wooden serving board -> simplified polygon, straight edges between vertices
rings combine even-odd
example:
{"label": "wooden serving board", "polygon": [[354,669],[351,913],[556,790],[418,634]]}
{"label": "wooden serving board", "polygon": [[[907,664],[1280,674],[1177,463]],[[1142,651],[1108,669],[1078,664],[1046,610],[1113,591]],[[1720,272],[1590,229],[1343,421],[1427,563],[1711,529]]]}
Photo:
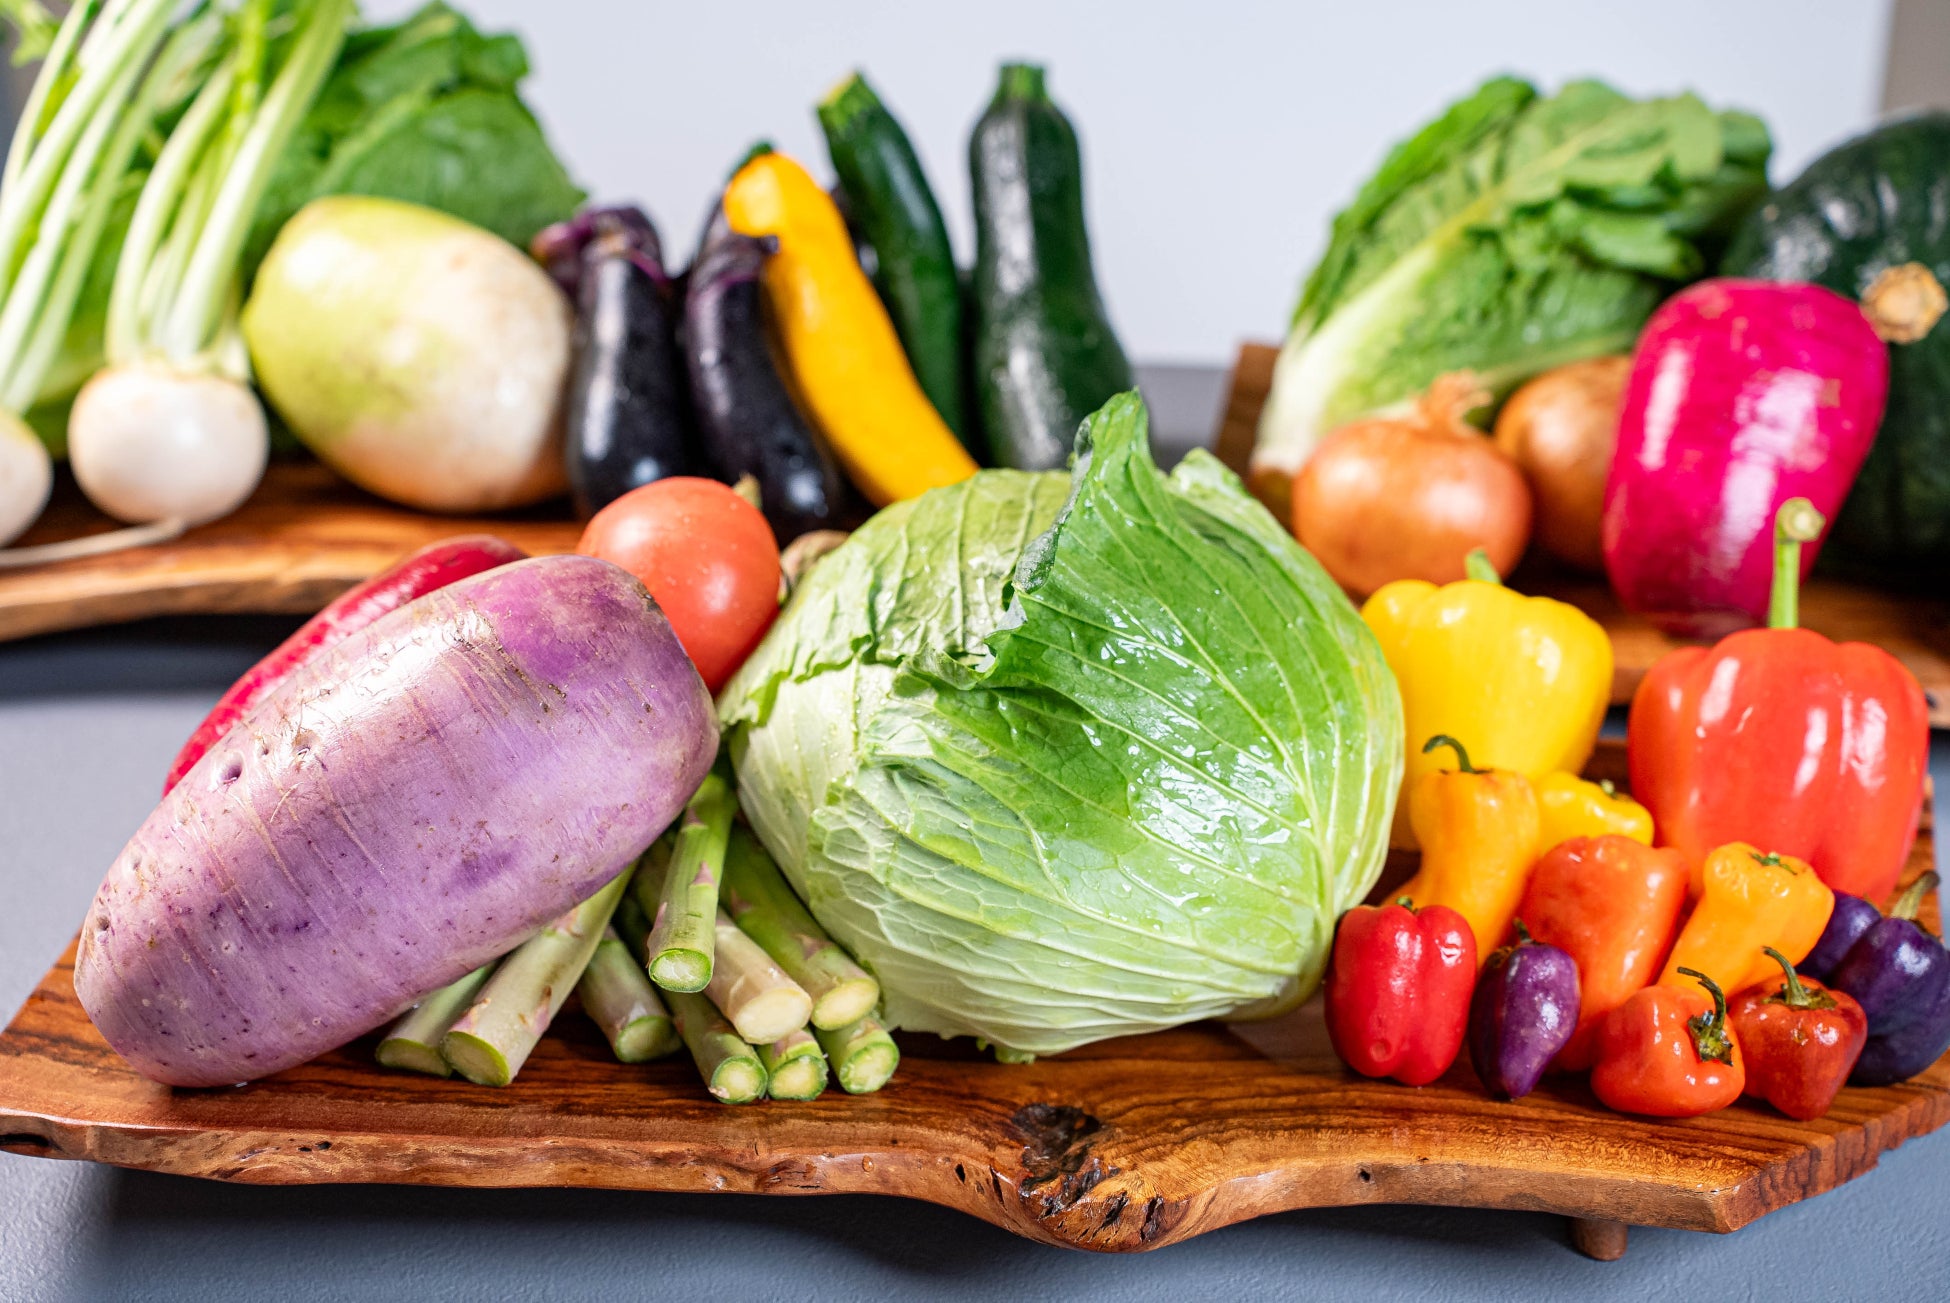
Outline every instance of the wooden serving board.
{"label": "wooden serving board", "polygon": [[[366,1182],[499,1187],[562,1185],[697,1192],[894,1194],[949,1205],[1043,1243],[1110,1251],[1149,1249],[1262,1214],[1303,1207],[1412,1203],[1558,1212],[1574,1219],[1574,1240],[1592,1256],[1617,1257],[1629,1224],[1729,1232],[1772,1210],[1832,1188],[1874,1167],[1880,1153],[1950,1122],[1950,1056],[1902,1086],[1844,1090],[1826,1118],[1802,1124],[1749,1101],[1709,1117],[1672,1123],[1622,1116],[1599,1107],[1581,1080],[1553,1080],[1522,1102],[1491,1101],[1464,1062],[1421,1090],[1366,1080],[1343,1070],[1330,1050],[1317,1001],[1284,1019],[1253,1025],[1206,1024],[1110,1041],[1020,1067],[986,1062],[964,1043],[909,1036],[897,1079],[878,1095],[728,1108],[707,1098],[688,1059],[620,1066],[585,1018],[566,1010],[513,1085],[500,1091],[378,1069],[369,1039],[258,1083],[226,1090],[174,1091],[138,1077],[100,1039],[72,993],[72,945],[0,1038],[0,1149],[255,1184]],[[1607,745],[1593,765],[1598,776],[1622,777],[1622,749]],[[1925,829],[1904,880],[1929,866],[1933,844]],[[1415,867],[1407,856],[1392,859],[1377,897]]]}
{"label": "wooden serving board", "polygon": [[[1887,649],[1912,669],[1928,695],[1932,725],[1950,729],[1950,602],[1889,593],[1818,577],[1804,587],[1800,610],[1801,623],[1836,640],[1871,642]],[[1603,578],[1550,568],[1549,564],[1527,562],[1511,579],[1511,585],[1527,593],[1551,596],[1581,607],[1608,630],[1613,640],[1615,666],[1612,699],[1615,705],[1627,703],[1647,670],[1661,656],[1681,644],[1642,619],[1624,611]],[[1243,344],[1229,381],[1227,401],[1215,442],[1215,453],[1234,470],[1244,476],[1279,351],[1274,345]]]}

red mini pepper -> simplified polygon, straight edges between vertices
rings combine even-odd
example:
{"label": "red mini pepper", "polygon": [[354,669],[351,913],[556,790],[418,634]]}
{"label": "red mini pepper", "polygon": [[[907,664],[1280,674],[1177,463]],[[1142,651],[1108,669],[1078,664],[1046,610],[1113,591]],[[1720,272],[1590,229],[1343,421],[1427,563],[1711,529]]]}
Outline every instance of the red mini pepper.
{"label": "red mini pepper", "polygon": [[1768,628],[1734,633],[1710,649],[1693,647],[1670,651],[1651,668],[1633,698],[1628,729],[1632,791],[1654,814],[1659,844],[1678,848],[1696,873],[1707,852],[1720,845],[1745,841],[1806,862],[1835,890],[1878,902],[1892,891],[1915,837],[1927,768],[1929,725],[1925,695],[1912,673],[1885,650],[1863,643],[1838,643],[1796,626],[1799,541],[1817,536],[1822,518],[1805,499],[1793,499],[1779,512],[1774,594]]}
{"label": "red mini pepper", "polygon": [[1823,1116],[1851,1072],[1866,1042],[1869,1027],[1864,1009],[1848,994],[1800,977],[1782,953],[1770,947],[1765,952],[1783,968],[1784,980],[1759,983],[1737,994],[1729,1005],[1729,1020],[1746,1056],[1746,1094],[1763,1099],[1793,1119],[1805,1121]]}
{"label": "red mini pepper", "polygon": [[1599,1055],[1589,1082],[1599,1100],[1616,1111],[1672,1118],[1695,1117],[1735,1103],[1744,1089],[1745,1075],[1738,1040],[1728,1025],[1726,996],[1712,979],[1689,968],[1679,971],[1699,982],[1705,991],[1666,986],[1645,987],[1608,1015],[1601,1031]]}
{"label": "red mini pepper", "polygon": [[1336,1052],[1349,1067],[1370,1077],[1388,1077],[1416,1087],[1434,1080],[1451,1066],[1463,1042],[1477,970],[1476,944],[1469,924],[1458,912],[1438,904],[1417,910],[1406,896],[1387,906],[1351,908],[1340,921],[1325,989],[1327,1026]]}

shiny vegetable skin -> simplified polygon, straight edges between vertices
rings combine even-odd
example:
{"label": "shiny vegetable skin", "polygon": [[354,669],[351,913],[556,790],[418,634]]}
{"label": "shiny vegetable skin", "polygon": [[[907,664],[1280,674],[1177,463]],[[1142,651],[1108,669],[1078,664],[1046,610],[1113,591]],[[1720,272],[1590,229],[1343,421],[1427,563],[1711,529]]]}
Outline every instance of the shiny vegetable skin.
{"label": "shiny vegetable skin", "polygon": [[1873,1086],[1906,1080],[1933,1064],[1950,1046],[1950,950],[1913,920],[1924,894],[1937,889],[1937,874],[1929,871],[1910,888],[1889,915],[1865,932],[1830,977],[1829,986],[1856,998],[1868,1018],[1869,1038],[1850,1078],[1855,1084]]}
{"label": "shiny vegetable skin", "polygon": [[854,493],[831,455],[800,412],[780,375],[763,328],[761,277],[776,240],[737,234],[721,222],[712,222],[688,275],[685,305],[685,351],[702,451],[714,475],[730,484],[749,474],[757,482],[760,506],[781,545],[811,530],[848,527],[861,516]]}
{"label": "shiny vegetable skin", "polygon": [[1426,1085],[1447,1071],[1463,1045],[1477,969],[1476,946],[1466,919],[1440,904],[1418,909],[1404,896],[1383,907],[1357,906],[1341,916],[1325,986],[1326,1023],[1337,1055],[1354,1071],[1373,1077],[1388,1077],[1410,1086]]}
{"label": "shiny vegetable skin", "polygon": [[817,113],[844,199],[848,223],[874,252],[873,282],[893,322],[920,385],[947,426],[973,451],[975,447],[965,409],[964,322],[961,285],[947,229],[923,168],[904,130],[858,72],[851,74],[819,104]]}
{"label": "shiny vegetable skin", "polygon": [[383,1023],[408,1004],[508,950],[614,878],[667,825],[708,770],[718,746],[710,699],[674,635],[643,587],[617,566],[565,555],[520,561],[440,589],[325,648],[261,702],[156,808],[110,869],[84,924],[75,970],[75,992],[107,1042],[144,1075],[173,1086],[216,1086],[260,1077],[304,1061]]}
{"label": "shiny vegetable skin", "polygon": [[[1762,623],[1769,613],[1775,515],[1788,500],[1805,497],[1828,520],[1838,511],[1878,429],[1888,382],[1888,350],[1858,304],[1819,286],[1716,279],[1682,290],[1657,310],[1640,337],[1620,416],[1616,448],[1605,491],[1602,537],[1607,572],[1623,605],[1676,636],[1708,639]],[[1802,551],[1800,578],[1814,564],[1819,538]]]}
{"label": "shiny vegetable skin", "polygon": [[1745,1089],[1745,1070],[1739,1041],[1727,1024],[1725,994],[1708,977],[1688,972],[1702,987],[1651,986],[1641,990],[1608,1016],[1603,1026],[1599,1056],[1589,1082],[1600,1102],[1617,1111],[1658,1117],[1681,1118],[1703,1115],[1733,1104]]}
{"label": "shiny vegetable skin", "polygon": [[1688,872],[1685,862],[1675,851],[1647,846],[1618,834],[1562,842],[1543,853],[1532,870],[1517,912],[1537,939],[1568,952],[1579,970],[1580,1022],[1553,1067],[1565,1071],[1584,1071],[1597,1057],[1599,1033],[1606,1015],[1653,981],[1677,931],[1686,899]]}
{"label": "shiny vegetable skin", "polygon": [[585,251],[578,294],[573,360],[566,400],[564,461],[577,510],[585,518],[633,488],[690,471],[695,451],[685,366],[679,347],[681,301],[661,262],[653,233],[632,242],[620,235],[601,236]]}
{"label": "shiny vegetable skin", "polygon": [[325,647],[425,594],[472,575],[521,559],[527,554],[507,542],[489,535],[466,535],[443,540],[424,547],[387,570],[353,587],[322,609],[231,686],[188,739],[172,763],[163,790],[166,797],[192,766],[283,680]]}
{"label": "shiny vegetable skin", "polygon": [[1711,851],[1694,875],[1695,905],[1672,945],[1660,981],[1683,986],[1682,975],[1689,969],[1701,970],[1727,990],[1737,990],[1766,979],[1776,968],[1765,952],[1769,946],[1787,954],[1791,963],[1801,961],[1816,945],[1833,911],[1833,893],[1805,861],[1735,842]]}
{"label": "shiny vegetable skin", "polygon": [[1802,976],[1826,981],[1857,941],[1884,916],[1873,904],[1857,896],[1838,891],[1834,893],[1834,907],[1828,923],[1812,951],[1795,966]]}
{"label": "shiny vegetable skin", "polygon": [[1829,990],[1816,981],[1802,981],[1780,953],[1772,951],[1785,976],[1752,986],[1736,995],[1729,1004],[1729,1021],[1745,1054],[1746,1094],[1765,1100],[1791,1118],[1807,1121],[1825,1114],[1856,1063],[1867,1039],[1867,1020],[1861,1006],[1845,992]]}
{"label": "shiny vegetable skin", "polygon": [[1516,943],[1493,952],[1479,977],[1471,1004],[1468,1039],[1471,1063],[1485,1088],[1498,1099],[1519,1099],[1532,1091],[1548,1066],[1566,1045],[1580,1018],[1579,971],[1573,958],[1560,948],[1535,941],[1518,919]]}
{"label": "shiny vegetable skin", "polygon": [[996,464],[1026,470],[1060,469],[1070,456],[1081,421],[1115,394],[1135,387],[1132,368],[1110,324],[1094,274],[1083,208],[1080,153],[1074,128],[1048,95],[1041,66],[1004,64],[994,97],[973,129],[968,149],[978,242],[972,284],[974,381],[986,445]]}

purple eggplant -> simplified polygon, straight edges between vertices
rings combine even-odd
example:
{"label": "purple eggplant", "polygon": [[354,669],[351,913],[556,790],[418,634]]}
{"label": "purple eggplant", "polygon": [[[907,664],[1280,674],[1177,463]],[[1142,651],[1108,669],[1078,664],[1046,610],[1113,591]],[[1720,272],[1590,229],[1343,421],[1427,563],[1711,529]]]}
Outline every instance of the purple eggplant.
{"label": "purple eggplant", "polygon": [[1547,1067],[1568,1042],[1579,1020],[1580,997],[1577,964],[1565,950],[1533,940],[1520,920],[1515,925],[1519,940],[1492,953],[1479,977],[1471,1003],[1468,1038],[1471,1061],[1480,1080],[1493,1096],[1504,1099],[1520,1098],[1534,1089]]}
{"label": "purple eggplant", "polygon": [[760,275],[777,242],[735,233],[721,220],[712,220],[689,274],[685,307],[687,361],[704,456],[713,475],[730,484],[749,474],[757,482],[760,504],[781,545],[811,530],[850,527],[866,514],[835,461],[799,410],[779,373],[764,330]]}
{"label": "purple eggplant", "polygon": [[670,476],[690,473],[696,460],[688,388],[680,343],[680,296],[659,259],[655,235],[620,226],[597,235],[582,251],[572,369],[566,400],[565,461],[576,509],[586,517],[632,489]]}
{"label": "purple eggplant", "polygon": [[1950,949],[1914,921],[1922,899],[1937,886],[1938,874],[1928,871],[1904,894],[1890,915],[1873,924],[1848,951],[1827,984],[1856,998],[1868,1018],[1869,1037],[1850,1077],[1851,1084],[1873,1086],[1908,1080],[1934,1063],[1950,1046]]}
{"label": "purple eggplant", "polygon": [[661,267],[662,259],[660,242],[653,223],[641,209],[633,205],[608,205],[586,208],[571,219],[548,226],[534,236],[528,250],[573,301],[578,301],[585,253],[601,237],[621,241],[625,246],[643,251]]}
{"label": "purple eggplant", "polygon": [[1796,967],[1798,975],[1826,982],[1856,942],[1883,917],[1876,907],[1860,897],[1836,891],[1829,921],[1815,946]]}

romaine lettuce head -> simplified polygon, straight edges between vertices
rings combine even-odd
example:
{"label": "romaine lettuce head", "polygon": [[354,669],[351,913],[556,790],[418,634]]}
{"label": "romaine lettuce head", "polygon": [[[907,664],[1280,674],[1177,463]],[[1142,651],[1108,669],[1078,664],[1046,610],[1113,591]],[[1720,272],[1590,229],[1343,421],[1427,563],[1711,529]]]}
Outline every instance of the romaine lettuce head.
{"label": "romaine lettuce head", "polygon": [[889,1020],[904,1028],[977,1036],[1014,1053],[1054,1053],[1100,1038],[1296,1002],[1318,986],[1338,914],[1362,898],[1379,873],[1403,761],[1398,689],[1363,621],[1337,587],[1216,460],[1200,450],[1166,478],[1150,459],[1144,405],[1126,393],[1084,423],[1074,475],[993,470],[884,510],[818,565],[719,701],[748,819],[820,922],[882,980]]}

